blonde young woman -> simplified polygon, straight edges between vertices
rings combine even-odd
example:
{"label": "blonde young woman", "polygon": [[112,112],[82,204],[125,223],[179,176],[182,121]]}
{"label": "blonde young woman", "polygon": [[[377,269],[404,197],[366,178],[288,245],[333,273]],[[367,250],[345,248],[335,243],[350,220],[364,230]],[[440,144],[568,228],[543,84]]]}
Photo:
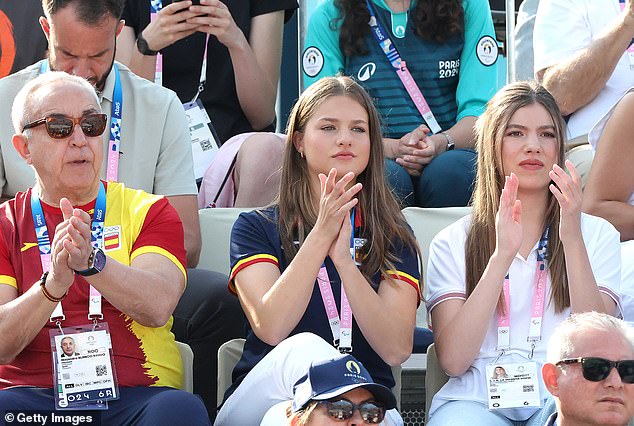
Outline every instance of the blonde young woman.
{"label": "blonde young woman", "polygon": [[[552,407],[543,409],[547,394],[538,372],[545,358],[546,343],[555,326],[573,312],[594,311],[617,314],[619,301],[618,294],[620,270],[619,237],[613,226],[603,219],[581,213],[581,178],[570,162],[566,162],[567,172],[563,169],[564,123],[553,98],[540,84],[524,82],[505,86],[489,103],[477,126],[478,167],[472,214],[440,232],[431,244],[427,286],[429,290],[427,307],[432,319],[434,335],[440,364],[450,377],[449,381],[434,397],[429,425],[543,425],[541,416]],[[496,366],[502,366],[509,376],[503,382],[488,381]]]}
{"label": "blonde young woman", "polygon": [[[416,309],[419,298],[419,268],[416,242],[385,182],[380,127],[377,113],[367,93],[350,78],[341,77],[321,79],[301,95],[289,118],[288,139],[283,162],[281,190],[278,203],[272,207],[240,215],[233,228],[231,245],[231,289],[237,293],[250,324],[243,355],[234,372],[234,384],[215,424],[258,424],[270,406],[293,399],[293,384],[306,373],[311,361],[332,356],[338,349],[348,351],[367,368],[375,382],[391,388],[394,384],[390,366],[404,361],[411,354]],[[403,421],[394,409],[386,413],[385,424],[399,424]],[[342,290],[347,297],[348,303],[342,303]]]}

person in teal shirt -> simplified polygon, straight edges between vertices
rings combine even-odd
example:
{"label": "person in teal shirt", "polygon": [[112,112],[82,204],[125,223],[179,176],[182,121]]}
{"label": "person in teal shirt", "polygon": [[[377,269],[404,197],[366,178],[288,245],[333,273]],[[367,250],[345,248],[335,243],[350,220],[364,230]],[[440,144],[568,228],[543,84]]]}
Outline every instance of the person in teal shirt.
{"label": "person in teal shirt", "polygon": [[343,74],[355,78],[373,97],[382,116],[388,181],[404,205],[431,207],[465,206],[470,200],[475,172],[475,157],[473,131],[476,119],[484,110],[487,102],[497,89],[497,62],[498,50],[488,0],[370,0],[372,13],[398,51],[431,110],[441,130],[432,134],[430,124],[426,123],[373,34],[369,24],[371,13],[365,0],[326,0],[312,14],[307,31],[302,58],[303,79],[306,87],[322,77]]}

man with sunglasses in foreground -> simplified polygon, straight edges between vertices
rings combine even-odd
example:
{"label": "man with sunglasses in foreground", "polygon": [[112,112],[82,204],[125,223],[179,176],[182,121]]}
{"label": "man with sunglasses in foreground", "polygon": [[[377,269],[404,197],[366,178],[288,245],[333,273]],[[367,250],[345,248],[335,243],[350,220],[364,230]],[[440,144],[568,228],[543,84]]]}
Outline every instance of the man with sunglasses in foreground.
{"label": "man with sunglasses in foreground", "polygon": [[558,411],[548,419],[547,426],[625,426],[634,418],[634,328],[623,321],[602,313],[589,312],[573,315],[558,326],[550,339],[547,352],[548,362],[542,368],[542,375],[546,387],[556,400]]}
{"label": "man with sunglasses in foreground", "polygon": [[[107,116],[103,114],[93,87],[85,79],[60,72],[48,72],[30,82],[17,94],[11,115],[17,132],[11,140],[20,157],[35,171],[36,185],[0,206],[0,419],[0,424],[21,423],[37,412],[41,423],[124,425],[210,425],[204,405],[198,397],[178,389],[182,383],[182,366],[179,351],[171,333],[172,313],[185,287],[186,269],[183,229],[177,213],[164,196],[153,195],[99,179],[104,149],[102,135],[107,127]],[[76,349],[73,357],[63,357],[60,348],[63,339],[73,338]]]}

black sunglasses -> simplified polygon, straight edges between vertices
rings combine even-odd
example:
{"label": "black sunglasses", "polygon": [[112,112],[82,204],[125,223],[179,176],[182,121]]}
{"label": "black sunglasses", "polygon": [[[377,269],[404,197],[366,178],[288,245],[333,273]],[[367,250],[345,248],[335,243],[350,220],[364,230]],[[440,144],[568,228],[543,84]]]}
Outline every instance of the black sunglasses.
{"label": "black sunglasses", "polygon": [[623,383],[632,384],[634,383],[634,360],[630,360],[612,361],[607,359],[596,357],[579,357],[581,358],[564,359],[556,363],[557,367],[561,364],[572,364],[581,363],[584,378],[590,381],[596,382],[601,381],[607,378],[611,372],[612,368],[616,368],[620,376]]}
{"label": "black sunglasses", "polygon": [[359,410],[361,416],[364,422],[370,424],[379,424],[385,418],[385,410],[383,406],[378,403],[370,401],[364,402],[358,405],[354,404],[346,399],[340,399],[336,400],[332,400],[320,401],[320,404],[325,405],[328,416],[337,421],[350,419],[354,414],[354,410]]}
{"label": "black sunglasses", "polygon": [[106,127],[107,121],[107,114],[90,113],[78,118],[70,117],[63,115],[51,115],[27,124],[22,129],[22,131],[36,127],[45,124],[47,133],[50,137],[56,139],[63,139],[68,137],[73,133],[75,125],[79,124],[84,134],[88,137],[94,137],[102,135]]}

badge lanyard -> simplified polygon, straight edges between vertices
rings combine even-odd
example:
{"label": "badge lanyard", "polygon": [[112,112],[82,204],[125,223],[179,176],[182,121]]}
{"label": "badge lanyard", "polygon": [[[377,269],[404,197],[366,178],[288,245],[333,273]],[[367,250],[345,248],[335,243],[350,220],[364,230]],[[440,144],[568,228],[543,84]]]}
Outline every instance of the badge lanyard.
{"label": "badge lanyard", "polygon": [[[39,196],[36,191],[32,191],[31,196],[31,207],[32,213],[43,272],[50,270],[51,260],[51,248],[49,236],[44,215]],[[91,225],[91,246],[98,249],[103,243],[103,235],[106,207],[106,193],[103,182],[100,182],[100,186],[94,209],[93,219]],[[103,319],[101,307],[101,294],[91,284],[90,289],[88,320],[95,322],[99,319]],[[59,302],[50,317],[50,321],[56,323],[61,329],[61,322],[65,320],[61,302]]]}
{"label": "badge lanyard", "polygon": [[419,112],[433,133],[439,133],[441,129],[433,113],[410,72],[407,68],[406,63],[400,56],[397,49],[376,17],[370,0],[365,0],[370,14],[370,19],[369,24],[376,39],[381,49],[385,54]]}
{"label": "badge lanyard", "polygon": [[[113,70],[115,74],[115,83],[113,93],[113,100],[111,110],[111,124],[107,158],[106,177],[106,181],[118,181],[118,167],[120,151],[120,136],[123,105],[123,100],[121,84],[119,72],[116,62],[113,66]],[[49,69],[48,61],[43,61],[40,67],[40,74],[46,73]]]}
{"label": "badge lanyard", "polygon": [[[634,39],[632,39],[626,51],[628,55],[631,70],[632,69],[634,69]],[[623,12],[625,8],[625,0],[619,0],[620,11]]]}
{"label": "badge lanyard", "polygon": [[[196,102],[200,94],[204,90],[204,86],[206,82],[207,62],[208,45],[210,37],[210,35],[206,33],[205,47],[202,62],[198,88],[196,93],[190,102],[192,104]],[[155,75],[155,83],[162,85],[163,62],[162,55],[159,51],[157,55]],[[150,20],[151,22],[155,20],[158,14],[162,9],[162,0],[150,0]]]}
{"label": "badge lanyard", "polygon": [[[333,337],[333,344],[343,353],[347,353],[352,352],[352,321],[353,315],[344,289],[343,282],[341,282],[341,321],[340,319],[330,280],[325,264],[323,263],[318,273],[318,285]],[[350,251],[353,261],[356,257],[356,251],[354,241],[355,215],[355,209],[352,209],[351,219],[352,229],[350,244]]]}
{"label": "badge lanyard", "polygon": [[[539,241],[537,252],[537,261],[534,282],[534,293],[529,330],[527,341],[531,343],[531,352],[528,359],[533,359],[534,349],[537,342],[541,340],[541,334],[546,288],[546,254],[549,230],[551,228],[548,226]],[[498,358],[504,354],[504,352],[510,348],[510,281],[508,272],[503,283],[504,311],[502,314],[498,313],[497,340],[498,338],[497,350],[501,352]]]}
{"label": "badge lanyard", "polygon": [[[162,81],[163,63],[162,53],[158,52],[156,56],[155,75],[154,82],[159,85],[162,85]],[[156,19],[158,14],[162,9],[162,0],[150,0],[150,22],[152,22]]]}

